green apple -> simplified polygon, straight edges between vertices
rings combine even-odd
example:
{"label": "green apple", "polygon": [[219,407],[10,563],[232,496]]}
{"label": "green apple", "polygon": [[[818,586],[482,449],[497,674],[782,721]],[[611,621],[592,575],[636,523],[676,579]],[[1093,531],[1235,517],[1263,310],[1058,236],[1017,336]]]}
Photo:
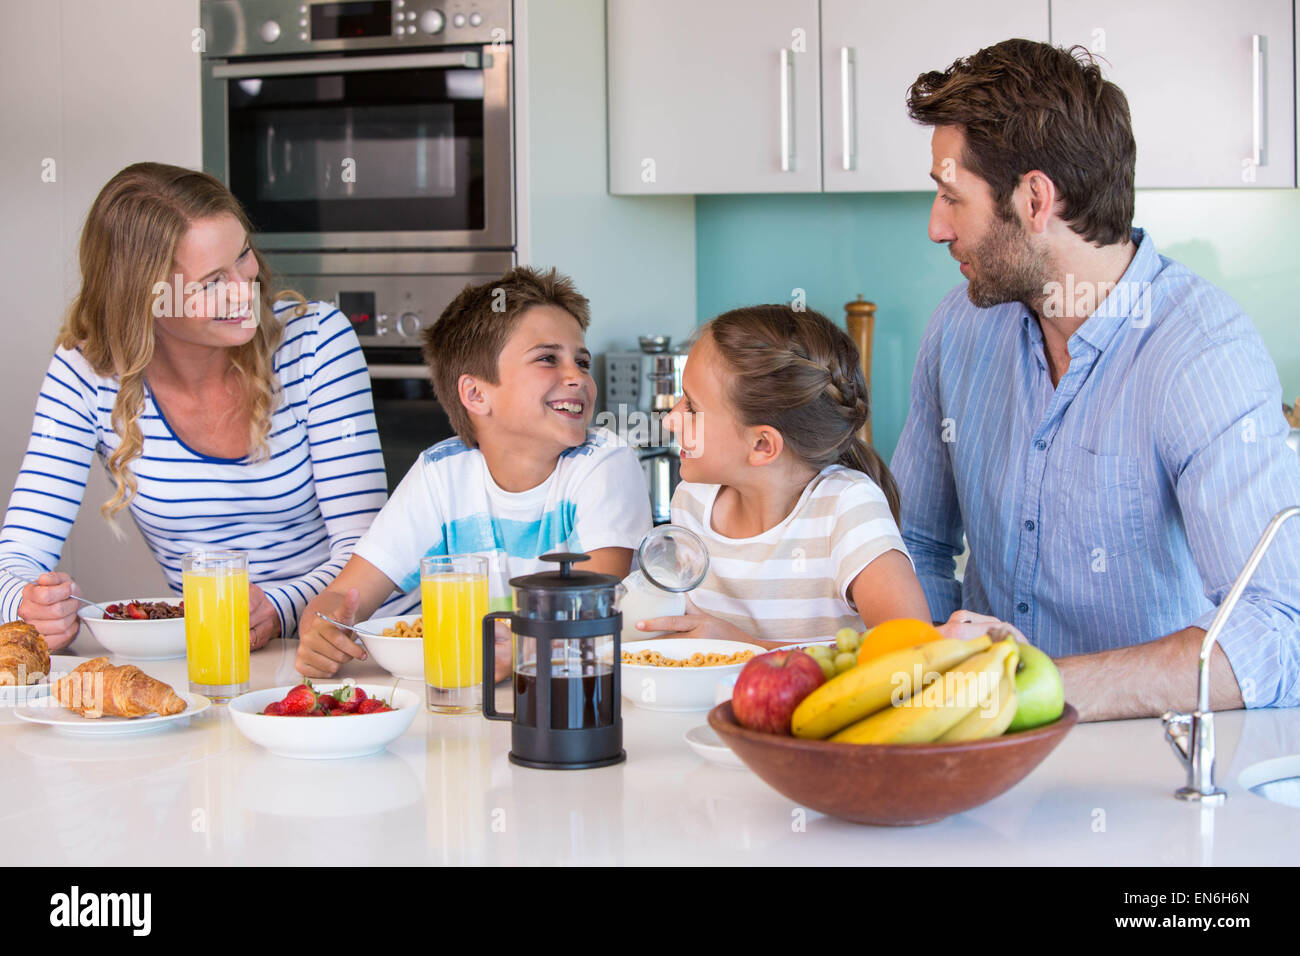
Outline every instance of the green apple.
{"label": "green apple", "polygon": [[1015,715],[1008,729],[1008,733],[1033,728],[1053,722],[1061,716],[1064,706],[1063,682],[1056,666],[1046,653],[1031,645],[1022,643],[1018,644],[1019,662],[1015,678],[1017,697],[1017,707]]}

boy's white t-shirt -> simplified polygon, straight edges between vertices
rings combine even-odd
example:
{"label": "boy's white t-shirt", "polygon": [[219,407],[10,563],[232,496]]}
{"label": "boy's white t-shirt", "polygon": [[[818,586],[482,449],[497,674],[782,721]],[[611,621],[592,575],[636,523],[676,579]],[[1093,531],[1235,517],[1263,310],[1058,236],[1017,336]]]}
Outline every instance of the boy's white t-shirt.
{"label": "boy's white t-shirt", "polygon": [[483,454],[454,437],[427,449],[408,472],[354,550],[407,592],[419,589],[419,560],[425,556],[477,554],[489,557],[489,598],[495,603],[511,596],[508,579],[542,570],[558,570],[558,564],[539,560],[541,555],[553,552],[589,552],[608,547],[636,548],[651,526],[649,497],[638,456],[607,429],[588,429],[586,442],[562,453],[552,474],[538,486],[520,493],[505,492],[493,480]]}
{"label": "boy's white t-shirt", "polygon": [[761,639],[775,641],[809,641],[831,636],[842,627],[863,628],[848,589],[867,564],[892,549],[909,556],[882,490],[864,473],[836,464],[823,469],[808,483],[791,513],[778,524],[757,536],[740,539],[725,537],[712,528],[711,515],[721,485],[681,482],[674,494],[671,507],[673,523],[688,528],[704,539],[710,558],[710,571],[702,584],[688,594],[688,602],[702,612],[718,617]]}

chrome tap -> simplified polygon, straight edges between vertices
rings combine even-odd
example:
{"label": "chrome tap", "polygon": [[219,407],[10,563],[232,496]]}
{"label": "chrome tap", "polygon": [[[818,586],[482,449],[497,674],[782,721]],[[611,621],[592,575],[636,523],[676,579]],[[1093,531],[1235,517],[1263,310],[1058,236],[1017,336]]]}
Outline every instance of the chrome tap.
{"label": "chrome tap", "polygon": [[1187,769],[1187,785],[1174,791],[1177,798],[1213,806],[1222,803],[1228,793],[1215,785],[1215,751],[1214,714],[1210,708],[1210,655],[1228,618],[1283,523],[1288,519],[1300,514],[1300,506],[1291,506],[1277,513],[1269,523],[1223,603],[1219,608],[1203,641],[1199,657],[1198,694],[1197,709],[1189,714],[1170,711],[1162,715],[1165,735],[1176,755]]}

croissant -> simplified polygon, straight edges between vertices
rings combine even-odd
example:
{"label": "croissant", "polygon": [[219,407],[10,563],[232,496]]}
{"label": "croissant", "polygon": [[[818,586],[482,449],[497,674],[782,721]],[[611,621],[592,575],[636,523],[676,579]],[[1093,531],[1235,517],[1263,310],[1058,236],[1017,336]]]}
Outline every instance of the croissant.
{"label": "croissant", "polygon": [[0,685],[34,684],[50,672],[50,658],[47,643],[35,628],[21,620],[0,625]]}
{"label": "croissant", "polygon": [[99,657],[85,662],[54,684],[54,695],[60,704],[86,718],[107,716],[133,718],[150,714],[171,715],[184,711],[188,705],[167,684],[149,676],[133,665],[111,666],[107,657]]}

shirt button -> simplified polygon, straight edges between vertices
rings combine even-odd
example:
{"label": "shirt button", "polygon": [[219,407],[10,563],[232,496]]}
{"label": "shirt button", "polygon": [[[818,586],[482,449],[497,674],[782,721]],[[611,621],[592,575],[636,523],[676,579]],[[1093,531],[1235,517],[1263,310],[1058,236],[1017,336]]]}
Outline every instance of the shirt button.
{"label": "shirt button", "polygon": [[1034,446],[1037,450],[1042,451],[1046,449],[1047,445],[1045,441],[1040,439],[1040,440],[1035,441],[1035,446]]}
{"label": "shirt button", "polygon": [[1027,520],[1024,524],[1025,529],[1029,531],[1034,531],[1036,526],[1034,520]]}
{"label": "shirt button", "polygon": [[1022,614],[1028,612],[1029,608],[1028,604],[1024,602],[1020,602],[1017,606],[1017,611]]}

